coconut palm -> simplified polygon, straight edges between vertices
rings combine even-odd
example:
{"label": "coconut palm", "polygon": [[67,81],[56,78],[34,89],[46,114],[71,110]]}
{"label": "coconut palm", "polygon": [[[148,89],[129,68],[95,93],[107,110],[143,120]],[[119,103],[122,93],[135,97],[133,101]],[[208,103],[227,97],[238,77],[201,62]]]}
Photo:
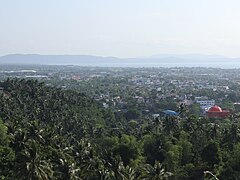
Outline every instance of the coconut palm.
{"label": "coconut palm", "polygon": [[37,151],[37,143],[33,140],[28,142],[29,146],[29,147],[25,149],[20,153],[18,154],[17,161],[17,169],[16,175],[17,173],[17,178],[21,179],[34,180],[45,180],[52,179],[53,177],[53,172],[51,163],[46,160],[41,158],[41,157]]}
{"label": "coconut palm", "polygon": [[154,165],[155,166],[152,166],[148,164],[143,167],[143,175],[141,177],[142,179],[147,180],[167,180],[171,175],[172,177],[172,173],[165,171],[165,169],[163,168],[161,163],[157,161],[156,161]]}

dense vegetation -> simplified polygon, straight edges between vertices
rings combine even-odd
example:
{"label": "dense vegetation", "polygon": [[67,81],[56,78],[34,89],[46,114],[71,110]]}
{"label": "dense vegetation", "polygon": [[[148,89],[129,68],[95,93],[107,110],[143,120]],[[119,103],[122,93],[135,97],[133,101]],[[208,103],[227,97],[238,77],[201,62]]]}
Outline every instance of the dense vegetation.
{"label": "dense vegetation", "polygon": [[114,112],[109,109],[102,109],[100,105],[83,94],[68,90],[59,89],[47,86],[34,80],[26,80],[8,79],[0,84],[6,90],[0,96],[0,176],[4,179],[109,179],[123,179],[127,180],[138,179],[210,179],[214,177],[203,172],[210,171],[220,179],[240,179],[240,150],[239,117],[235,114],[229,119],[221,120],[200,118],[186,114],[184,109],[181,109],[181,117],[169,117],[157,119],[145,118],[138,120],[134,120],[122,112]]}

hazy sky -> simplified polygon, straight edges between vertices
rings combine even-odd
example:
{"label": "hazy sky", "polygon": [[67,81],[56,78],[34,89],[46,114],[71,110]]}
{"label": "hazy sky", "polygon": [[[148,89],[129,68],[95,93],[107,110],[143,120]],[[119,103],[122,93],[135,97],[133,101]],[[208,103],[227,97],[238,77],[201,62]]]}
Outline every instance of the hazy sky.
{"label": "hazy sky", "polygon": [[12,53],[66,54],[83,54],[124,57],[147,56],[162,53],[193,53],[216,54],[235,57],[240,55],[240,0],[0,0],[0,55]]}

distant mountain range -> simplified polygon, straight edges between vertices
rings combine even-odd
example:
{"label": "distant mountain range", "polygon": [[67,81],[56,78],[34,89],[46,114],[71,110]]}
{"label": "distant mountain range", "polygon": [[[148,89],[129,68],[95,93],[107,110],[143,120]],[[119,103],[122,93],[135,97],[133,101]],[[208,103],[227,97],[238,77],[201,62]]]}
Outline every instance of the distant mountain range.
{"label": "distant mountain range", "polygon": [[223,56],[213,55],[191,54],[180,55],[176,54],[161,54],[147,57],[133,58],[127,58],[105,57],[98,56],[82,55],[49,55],[27,54],[11,54],[0,57],[0,64],[12,64],[25,65],[29,64],[50,65],[83,65],[94,64],[98,65],[103,66],[107,64],[172,64],[178,64],[182,65],[187,64],[210,64],[229,63],[233,64],[235,63],[240,65],[240,58],[231,58]]}

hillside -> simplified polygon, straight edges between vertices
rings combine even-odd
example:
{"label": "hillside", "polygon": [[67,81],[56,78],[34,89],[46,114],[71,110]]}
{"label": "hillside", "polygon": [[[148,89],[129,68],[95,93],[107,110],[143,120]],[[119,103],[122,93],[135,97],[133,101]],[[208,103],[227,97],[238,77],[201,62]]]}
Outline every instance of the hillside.
{"label": "hillside", "polygon": [[[89,152],[84,152],[91,149],[84,138],[98,136],[98,132],[105,126],[102,110],[96,103],[82,94],[70,91],[63,91],[59,89],[48,87],[43,84],[33,80],[8,80],[0,83],[0,86],[4,88],[4,92],[9,95],[0,94],[0,117],[6,125],[7,131],[1,131],[0,142],[0,177],[6,174],[14,179],[30,179],[42,171],[45,171],[40,175],[39,179],[48,179],[53,176],[62,179],[70,179],[69,174],[71,170],[74,171],[76,167],[75,160],[83,156],[79,153],[85,153],[86,158],[90,158]],[[0,121],[0,129],[5,129],[4,125]],[[32,160],[36,163],[38,163],[37,167],[34,167]],[[79,155],[73,154],[73,151],[78,152]],[[54,171],[58,172],[61,174],[54,173]],[[53,167],[52,163],[56,164]]]}
{"label": "hillside", "polygon": [[64,90],[48,86],[34,80],[8,79],[0,84],[4,89],[4,93],[0,94],[0,175],[1,179],[26,179],[30,180],[37,179],[87,179],[91,180],[100,179],[118,180],[141,179],[147,180],[158,179],[192,179],[199,180],[210,175],[204,176],[204,171],[211,171],[221,179],[237,179],[239,175],[239,168],[240,138],[238,131],[240,126],[238,115],[226,120],[199,118],[194,116],[185,117],[184,110],[180,111],[183,117],[170,117],[153,119],[129,120],[125,119],[124,114],[102,109],[97,103],[84,95],[70,90]]}

